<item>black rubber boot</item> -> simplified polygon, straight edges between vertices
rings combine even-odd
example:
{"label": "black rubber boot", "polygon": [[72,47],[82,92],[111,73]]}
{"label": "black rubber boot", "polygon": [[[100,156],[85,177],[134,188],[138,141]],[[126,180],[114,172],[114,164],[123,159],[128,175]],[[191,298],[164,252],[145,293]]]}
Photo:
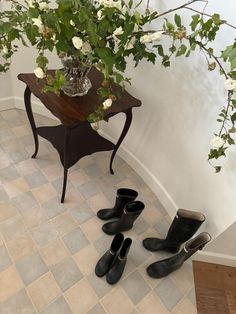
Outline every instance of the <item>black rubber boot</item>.
{"label": "black rubber boot", "polygon": [[129,202],[125,207],[122,214],[121,218],[115,221],[107,223],[103,225],[102,229],[106,234],[113,235],[117,233],[130,230],[133,226],[134,222],[138,217],[141,213],[145,207],[143,203],[139,201],[132,201],[134,202]]}
{"label": "black rubber boot", "polygon": [[114,237],[109,250],[105,252],[105,253],[100,259],[97,263],[95,268],[95,272],[98,277],[102,277],[103,276],[108,272],[110,267],[115,259],[122,245],[124,238],[123,234],[119,233]]}
{"label": "black rubber boot", "polygon": [[116,259],[108,272],[106,276],[106,280],[109,284],[113,284],[117,283],[120,279],[122,275],[127,261],[127,257],[132,241],[130,238],[126,238],[124,241],[119,253]]}
{"label": "black rubber boot", "polygon": [[103,209],[102,209],[97,212],[97,216],[101,219],[103,220],[107,220],[113,218],[120,218],[123,212],[123,210],[125,206],[128,202],[134,201],[138,195],[138,193],[134,190],[126,188],[121,188],[117,190],[117,194],[115,204],[113,208]]}
{"label": "black rubber boot", "polygon": [[147,272],[150,277],[157,278],[161,278],[166,276],[176,270],[180,268],[187,259],[191,257],[194,253],[201,249],[211,240],[211,236],[207,233],[203,232],[187,242],[184,247],[179,253],[174,256],[154,263],[148,266],[147,271]]}
{"label": "black rubber boot", "polygon": [[155,251],[164,250],[173,253],[177,253],[179,250],[181,245],[188,240],[194,235],[201,225],[205,220],[205,216],[200,212],[192,211],[181,209],[179,209],[168,231],[167,235],[165,239],[153,238],[147,238],[143,240],[143,245],[147,250],[151,251]]}

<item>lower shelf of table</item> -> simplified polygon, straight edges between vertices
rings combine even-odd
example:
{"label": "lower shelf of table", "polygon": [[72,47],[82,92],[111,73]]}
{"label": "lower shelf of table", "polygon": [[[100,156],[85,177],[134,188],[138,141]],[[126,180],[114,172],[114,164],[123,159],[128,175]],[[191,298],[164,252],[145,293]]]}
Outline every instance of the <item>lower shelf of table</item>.
{"label": "lower shelf of table", "polygon": [[109,151],[115,149],[115,144],[104,138],[91,128],[90,124],[88,122],[84,122],[71,129],[66,129],[66,127],[62,125],[54,126],[42,127],[38,127],[37,130],[38,135],[48,140],[54,147],[58,151],[62,165],[64,166],[64,139],[66,130],[69,130],[69,134],[67,147],[66,152],[67,164],[67,168],[72,166],[79,160],[83,157],[100,151]]}

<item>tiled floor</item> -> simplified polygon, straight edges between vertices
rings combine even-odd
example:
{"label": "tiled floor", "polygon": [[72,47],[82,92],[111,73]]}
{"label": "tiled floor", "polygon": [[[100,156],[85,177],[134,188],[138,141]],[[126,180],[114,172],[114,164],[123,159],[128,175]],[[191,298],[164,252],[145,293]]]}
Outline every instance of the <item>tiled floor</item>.
{"label": "tiled floor", "polygon": [[[143,248],[141,242],[146,236],[157,235],[164,236],[170,222],[170,219],[162,205],[138,175],[122,160],[117,156],[114,163],[115,175],[113,176],[108,173],[109,152],[99,153],[84,158],[75,166],[70,169],[68,186],[65,204],[59,204],[62,181],[62,168],[57,154],[51,144],[41,139],[38,157],[34,160],[30,158],[34,148],[32,135],[24,111],[16,110],[0,111],[0,283],[0,314],[28,314],[39,313],[43,314],[118,313],[192,314],[196,313],[191,262],[189,261],[178,271],[166,278],[159,280],[149,278],[145,269],[151,263],[168,255],[164,253],[152,254]],[[102,221],[96,217],[96,210],[113,204],[116,191],[120,187],[131,187],[139,192],[139,199],[145,203],[146,207],[141,217],[137,220],[133,229],[125,234],[133,239],[128,261],[121,281],[114,286],[107,285],[105,278],[97,278],[93,272],[97,260],[108,249],[112,238],[101,231]],[[37,125],[55,124],[55,121],[36,115]]]}

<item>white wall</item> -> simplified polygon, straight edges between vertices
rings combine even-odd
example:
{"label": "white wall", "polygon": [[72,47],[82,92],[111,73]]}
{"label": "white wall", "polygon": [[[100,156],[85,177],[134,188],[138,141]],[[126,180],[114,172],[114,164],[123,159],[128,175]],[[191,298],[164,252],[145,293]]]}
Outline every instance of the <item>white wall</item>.
{"label": "white wall", "polygon": [[[173,60],[171,69],[164,69],[159,63],[155,66],[144,62],[135,70],[131,62],[126,75],[132,78],[132,87],[127,87],[133,95],[142,100],[142,107],[134,110],[133,124],[125,141],[121,153],[135,168],[144,178],[172,216],[178,207],[201,211],[206,214],[207,220],[203,229],[207,230],[214,236],[225,230],[230,224],[236,220],[235,199],[236,189],[236,151],[232,150],[220,174],[215,174],[213,169],[207,164],[207,156],[209,148],[209,142],[217,128],[216,118],[224,99],[224,92],[223,81],[216,73],[206,72],[206,65],[203,58],[197,52],[192,58]],[[15,78],[19,72],[31,72],[35,66],[33,49],[24,48],[14,57],[11,72],[11,78],[14,96],[18,107],[22,104],[24,85]],[[222,13],[222,17],[229,20],[233,23],[236,4],[234,0],[227,0],[227,7],[222,7],[219,0],[213,2],[208,9]],[[103,131],[113,138],[117,138],[125,118],[121,117],[112,118],[112,122],[103,126]],[[219,48],[222,43],[229,44],[231,39],[236,36],[227,31],[221,36]],[[171,1],[172,6],[183,1]],[[163,1],[159,1],[162,6],[160,11],[164,11]],[[58,64],[57,58],[52,60],[54,65]],[[156,5],[155,0],[151,4],[154,9]],[[2,96],[2,89],[0,89],[0,99]],[[2,75],[7,80],[9,76]]]}

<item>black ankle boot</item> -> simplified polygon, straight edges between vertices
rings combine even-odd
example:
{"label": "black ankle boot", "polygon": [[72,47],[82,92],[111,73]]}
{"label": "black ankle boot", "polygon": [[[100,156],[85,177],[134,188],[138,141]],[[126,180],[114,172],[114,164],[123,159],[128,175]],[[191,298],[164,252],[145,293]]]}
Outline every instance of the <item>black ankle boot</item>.
{"label": "black ankle boot", "polygon": [[103,209],[102,209],[97,212],[97,216],[101,219],[103,220],[107,220],[113,218],[120,218],[123,212],[123,210],[125,206],[128,202],[134,201],[138,195],[138,193],[134,190],[126,188],[122,188],[117,190],[117,194],[115,204],[113,208]]}
{"label": "black ankle boot", "polygon": [[123,234],[119,233],[114,237],[109,250],[103,255],[97,263],[95,268],[95,272],[98,277],[102,277],[103,276],[107,273],[109,269],[116,257],[122,245],[124,238]]}
{"label": "black ankle boot", "polygon": [[106,280],[109,284],[113,284],[117,283],[120,279],[122,275],[127,261],[127,257],[132,241],[130,238],[126,238],[124,241],[119,253],[116,259],[112,265],[106,276]]}
{"label": "black ankle boot", "polygon": [[143,240],[143,245],[147,250],[152,251],[165,250],[172,253],[176,253],[179,251],[181,244],[185,242],[191,238],[196,232],[204,221],[205,221],[205,217],[202,213],[198,212],[181,209],[179,209],[169,229],[167,234],[166,239],[152,238],[147,238]]}
{"label": "black ankle boot", "polygon": [[201,249],[211,240],[211,236],[207,233],[203,232],[187,242],[184,246],[184,247],[179,253],[174,256],[154,263],[148,266],[147,271],[148,275],[154,278],[161,278],[166,276],[176,270],[180,268],[187,259],[191,257],[194,253]]}
{"label": "black ankle boot", "polygon": [[103,225],[102,230],[107,234],[111,235],[116,234],[116,233],[130,230],[133,226],[134,222],[138,217],[141,213],[145,207],[143,203],[139,201],[134,201],[127,204],[124,209],[121,218],[115,221],[107,223]]}

